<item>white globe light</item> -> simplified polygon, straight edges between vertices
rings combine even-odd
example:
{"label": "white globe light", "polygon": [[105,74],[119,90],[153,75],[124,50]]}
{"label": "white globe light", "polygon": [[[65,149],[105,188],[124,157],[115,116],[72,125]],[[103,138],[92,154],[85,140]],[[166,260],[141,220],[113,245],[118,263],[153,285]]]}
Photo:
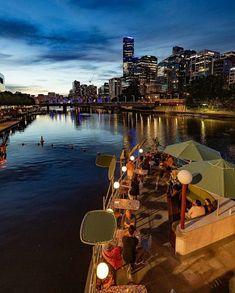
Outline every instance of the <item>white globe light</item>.
{"label": "white globe light", "polygon": [[189,171],[185,170],[181,170],[178,174],[177,176],[179,181],[183,184],[187,184],[186,185],[191,183],[192,181],[192,175]]}
{"label": "white globe light", "polygon": [[105,210],[110,213],[114,213],[113,209],[109,208]]}
{"label": "white globe light", "polygon": [[120,187],[120,183],[117,181],[113,183],[115,184],[112,186],[116,189],[118,189]]}
{"label": "white globe light", "polygon": [[139,153],[143,153],[143,149],[141,147],[139,150]]}
{"label": "white globe light", "polygon": [[134,156],[130,156],[130,160],[133,161],[135,160],[135,157]]}
{"label": "white globe light", "polygon": [[127,171],[127,167],[126,166],[122,166],[122,171],[125,172]]}
{"label": "white globe light", "polygon": [[97,269],[97,277],[100,279],[104,279],[108,276],[109,272],[109,268],[107,264],[103,262],[102,262],[98,264]]}

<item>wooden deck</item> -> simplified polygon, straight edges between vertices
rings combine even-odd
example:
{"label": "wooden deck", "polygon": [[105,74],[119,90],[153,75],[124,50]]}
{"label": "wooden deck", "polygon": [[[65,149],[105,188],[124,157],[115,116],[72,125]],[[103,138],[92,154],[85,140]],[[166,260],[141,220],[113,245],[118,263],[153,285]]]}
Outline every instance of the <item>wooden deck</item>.
{"label": "wooden deck", "polygon": [[[132,279],[133,283],[146,285],[149,293],[168,293],[173,289],[178,293],[209,293],[213,292],[224,293],[235,292],[235,291],[229,291],[229,285],[234,284],[235,262],[235,237],[231,237],[218,242],[208,247],[187,256],[183,257],[176,256],[170,242],[169,232],[170,226],[168,219],[168,211],[165,182],[162,181],[157,191],[155,191],[154,178],[149,176],[148,180],[143,189],[143,193],[139,198],[141,202],[141,208],[136,212],[137,220],[137,228],[145,238],[151,235],[153,240],[149,253],[146,253],[147,263],[136,266]],[[117,273],[117,284],[126,284],[131,281],[127,279],[125,269],[120,269]]]}

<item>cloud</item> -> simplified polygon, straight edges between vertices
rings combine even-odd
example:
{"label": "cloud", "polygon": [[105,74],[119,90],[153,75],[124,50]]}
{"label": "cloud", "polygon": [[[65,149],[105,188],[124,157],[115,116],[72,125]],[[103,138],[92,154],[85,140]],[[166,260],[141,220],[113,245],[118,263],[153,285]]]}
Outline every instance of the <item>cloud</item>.
{"label": "cloud", "polygon": [[43,88],[36,85],[32,85],[24,86],[17,84],[6,84],[6,90],[13,92],[18,92],[29,93],[33,92],[40,93],[48,93],[48,91],[47,89],[43,89]]}
{"label": "cloud", "polygon": [[[112,42],[116,37],[103,32],[97,27],[92,27],[86,30],[65,30],[60,32],[60,34],[51,32],[44,33],[40,28],[33,24],[17,19],[8,19],[0,18],[1,27],[0,38],[11,39],[17,39],[27,43],[27,44],[41,47],[45,53],[40,54],[28,60],[22,60],[23,64],[42,62],[44,61],[59,62],[75,60],[101,60],[105,61],[105,53],[106,51],[110,57],[110,53],[114,53],[112,46]],[[5,53],[3,57],[8,57]]]}
{"label": "cloud", "polygon": [[3,59],[7,59],[13,56],[10,54],[8,54],[0,53],[0,58]]}

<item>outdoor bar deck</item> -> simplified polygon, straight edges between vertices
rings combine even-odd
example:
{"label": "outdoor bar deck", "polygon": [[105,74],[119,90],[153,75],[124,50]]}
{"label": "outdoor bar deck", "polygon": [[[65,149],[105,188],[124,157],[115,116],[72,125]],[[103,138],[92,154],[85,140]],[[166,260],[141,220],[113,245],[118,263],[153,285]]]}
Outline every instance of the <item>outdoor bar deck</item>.
{"label": "outdoor bar deck", "polygon": [[[133,278],[134,283],[145,285],[149,293],[169,293],[172,288],[176,293],[197,292],[204,293],[215,292],[226,293],[235,291],[229,291],[229,286],[234,286],[235,260],[235,235],[224,239],[188,255],[183,257],[176,254],[169,241],[170,225],[168,219],[168,211],[164,182],[157,192],[151,189],[151,179],[148,186],[144,188],[143,193],[140,198],[141,203],[141,207],[136,214],[137,216],[137,228],[143,236],[151,234],[153,241],[150,250],[150,257],[146,265],[137,266]],[[226,207],[231,208],[229,206],[221,204],[220,217],[217,222],[223,219],[232,218],[227,215]],[[122,269],[118,275],[117,281],[121,284],[129,281],[125,277],[124,271]],[[215,213],[204,217],[204,225],[210,220],[209,217],[217,217]],[[197,227],[203,224],[199,221],[194,223]],[[193,230],[193,225],[186,227],[186,229]]]}
{"label": "outdoor bar deck", "polygon": [[[117,270],[115,278],[117,290],[113,286],[113,291],[106,289],[96,292],[138,292],[136,291],[121,291],[120,286],[130,284],[144,285],[144,291],[137,291],[142,292],[157,293],[170,293],[174,292],[179,293],[207,293],[211,292],[226,293],[235,293],[235,201],[225,198],[220,201],[219,215],[215,212],[194,219],[187,222],[183,231],[178,227],[178,221],[173,222],[171,212],[169,200],[167,192],[170,173],[166,172],[159,180],[160,167],[156,167],[150,175],[145,176],[144,184],[138,199],[140,202],[139,208],[135,210],[135,215],[137,219],[137,223],[136,227],[140,234],[142,240],[151,238],[152,240],[145,249],[144,256],[145,261],[135,265],[131,280],[128,276],[127,271],[125,266]],[[117,199],[122,197],[121,188],[112,199]],[[156,191],[156,180],[158,183],[158,187]],[[85,292],[94,292],[94,291],[85,290]],[[89,271],[92,272],[91,266]]]}

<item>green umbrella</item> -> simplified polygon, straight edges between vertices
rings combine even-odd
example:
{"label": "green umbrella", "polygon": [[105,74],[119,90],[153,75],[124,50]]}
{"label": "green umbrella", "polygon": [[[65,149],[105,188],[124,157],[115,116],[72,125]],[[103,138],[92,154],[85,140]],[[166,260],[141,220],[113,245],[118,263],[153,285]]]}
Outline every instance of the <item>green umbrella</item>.
{"label": "green umbrella", "polygon": [[[180,168],[180,170],[186,170],[190,171],[193,175],[200,174],[201,176],[200,180],[194,185],[209,192],[222,197],[230,198],[235,199],[235,165],[226,161],[223,159],[219,159],[217,160],[205,161],[197,162],[193,162]],[[218,201],[218,211],[219,209],[219,199]]]}
{"label": "green umbrella", "polygon": [[210,192],[223,197],[230,198],[235,198],[235,165],[226,161],[223,159],[218,159],[220,160],[215,160],[199,162],[193,162],[180,168],[180,170],[187,170],[194,174],[201,174],[201,180],[197,183],[195,185]]}
{"label": "green umbrella", "polygon": [[164,152],[173,156],[179,159],[185,160],[196,161],[213,160],[220,159],[221,157],[220,153],[217,151],[204,145],[199,143],[192,140],[188,141],[171,145],[167,146],[164,151]]}

